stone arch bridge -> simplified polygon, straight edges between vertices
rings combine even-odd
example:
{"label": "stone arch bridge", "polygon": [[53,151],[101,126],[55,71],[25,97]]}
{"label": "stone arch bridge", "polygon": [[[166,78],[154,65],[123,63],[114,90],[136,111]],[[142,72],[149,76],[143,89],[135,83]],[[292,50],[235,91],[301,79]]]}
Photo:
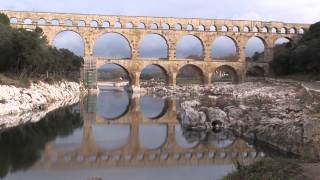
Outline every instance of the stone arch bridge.
{"label": "stone arch bridge", "polygon": [[[127,16],[119,16],[84,14],[59,13],[45,12],[5,11],[0,11],[8,15],[12,26],[29,29],[33,29],[38,26],[42,28],[50,44],[52,44],[54,39],[60,32],[67,31],[72,31],[80,35],[84,44],[84,54],[85,62],[83,74],[88,86],[96,87],[96,70],[103,65],[110,63],[119,65],[127,71],[131,80],[132,86],[139,86],[139,82],[141,71],[148,65],[156,65],[160,67],[165,71],[169,85],[176,85],[176,78],[177,74],[182,67],[187,65],[191,65],[198,68],[202,74],[204,83],[211,83],[212,74],[221,69],[231,74],[235,83],[244,81],[248,68],[257,67],[264,70],[265,74],[269,74],[269,68],[268,63],[273,59],[273,48],[278,38],[286,38],[294,42],[298,40],[305,31],[309,28],[309,24],[286,23],[280,22],[249,21],[243,20],[209,19],[187,18],[157,17]],[[97,38],[106,33],[112,33],[110,32],[119,34],[126,38],[131,49],[131,55],[129,59],[111,59],[93,56],[93,47]],[[140,57],[140,52],[139,45],[145,36],[150,34],[157,34],[163,37],[167,44],[167,59],[145,59]],[[176,55],[176,45],[180,38],[186,35],[191,35],[199,39],[202,45],[202,60],[184,59],[179,59]],[[214,40],[221,36],[225,36],[230,38],[234,41],[237,51],[236,60],[216,59],[212,60],[211,46]],[[247,42],[252,37],[258,37],[263,41],[265,48],[263,58],[257,62],[247,62],[245,52]]]}

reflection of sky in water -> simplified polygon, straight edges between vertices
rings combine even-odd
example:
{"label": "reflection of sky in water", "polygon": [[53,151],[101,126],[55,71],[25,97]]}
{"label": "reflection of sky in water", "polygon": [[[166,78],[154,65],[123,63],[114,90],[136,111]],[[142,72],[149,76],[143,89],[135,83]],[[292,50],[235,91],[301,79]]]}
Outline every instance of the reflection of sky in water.
{"label": "reflection of sky in water", "polygon": [[144,115],[145,116],[149,118],[154,118],[160,115],[165,109],[165,104],[166,100],[160,98],[149,96],[144,96],[140,98],[140,109],[141,111]]}
{"label": "reflection of sky in water", "polygon": [[139,126],[139,140],[143,147],[150,149],[155,149],[160,147],[166,142],[167,134],[167,126],[164,124],[142,124],[140,125]]}
{"label": "reflection of sky in water", "polygon": [[128,143],[130,134],[130,125],[128,124],[118,124],[114,125],[95,125],[92,130],[94,139],[98,146],[102,147],[108,150],[115,150],[120,148],[124,146]]}
{"label": "reflection of sky in water", "polygon": [[60,136],[54,140],[54,146],[58,148],[59,149],[69,150],[73,150],[79,148],[82,142],[83,136],[83,128],[79,128],[79,129],[74,130],[72,134],[67,136]]}
{"label": "reflection of sky in water", "polygon": [[123,91],[115,91],[109,90],[111,91],[104,91],[100,92],[97,98],[97,114],[102,117],[108,119],[113,119],[118,117],[122,115],[127,111],[129,103],[129,97],[127,92]]}
{"label": "reflection of sky in water", "polygon": [[185,137],[183,135],[183,131],[180,124],[176,124],[175,129],[175,138],[176,142],[180,147],[185,148],[192,148],[196,146],[199,142],[197,141],[191,143],[187,141]]}
{"label": "reflection of sky in water", "polygon": [[221,148],[225,148],[233,144],[233,143],[236,139],[235,136],[234,136],[230,133],[222,131],[223,132],[212,134],[210,138],[210,144],[214,145],[216,147]]}

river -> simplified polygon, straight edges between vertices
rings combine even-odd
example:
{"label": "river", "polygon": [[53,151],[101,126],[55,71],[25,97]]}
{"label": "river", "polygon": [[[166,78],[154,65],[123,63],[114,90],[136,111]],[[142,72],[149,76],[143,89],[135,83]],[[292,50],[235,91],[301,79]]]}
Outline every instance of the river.
{"label": "river", "polygon": [[181,127],[177,119],[177,111],[179,111],[179,99],[152,97],[154,96],[133,96],[124,91],[118,90],[103,90],[96,96],[87,96],[80,102],[74,105],[57,109],[49,113],[39,122],[26,124],[13,128],[0,131],[0,178],[11,180],[64,179],[107,179],[114,180],[127,179],[136,180],[151,179],[183,180],[206,179],[218,179],[235,170],[234,162],[237,160],[246,165],[264,157],[265,153],[244,140],[237,137],[230,132],[217,132],[195,133],[185,132]]}

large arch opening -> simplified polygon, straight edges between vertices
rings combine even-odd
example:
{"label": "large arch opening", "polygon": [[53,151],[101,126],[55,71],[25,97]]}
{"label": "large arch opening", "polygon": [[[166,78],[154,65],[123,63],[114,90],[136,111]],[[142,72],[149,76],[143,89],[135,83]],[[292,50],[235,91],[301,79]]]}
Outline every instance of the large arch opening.
{"label": "large arch opening", "polygon": [[198,84],[204,84],[204,75],[202,71],[198,66],[190,64],[187,64],[180,68],[177,74],[176,81],[178,86],[179,85],[183,85]]}
{"label": "large arch opening", "polygon": [[235,41],[229,37],[225,36],[221,36],[214,40],[211,51],[213,60],[237,60],[238,58],[238,49]]}
{"label": "large arch opening", "polygon": [[140,109],[144,116],[150,119],[157,119],[161,117],[165,114],[168,105],[167,100],[159,97],[149,96],[142,96],[140,99]]}
{"label": "large arch opening", "polygon": [[178,145],[182,148],[183,148],[187,149],[196,147],[200,142],[198,138],[196,138],[190,137],[192,138],[185,137],[183,129],[180,124],[176,124],[175,127],[175,140]]}
{"label": "large arch opening", "polygon": [[131,128],[129,124],[113,124],[111,125],[97,125],[93,126],[92,131],[94,139],[97,145],[105,149],[110,151],[119,149],[127,145],[129,141]]}
{"label": "large arch opening", "polygon": [[246,52],[246,60],[249,61],[262,61],[264,60],[265,44],[265,43],[262,38],[258,37],[251,37],[248,41],[246,45],[245,54]]}
{"label": "large arch opening", "polygon": [[97,98],[97,102],[96,111],[98,116],[106,120],[116,120],[122,117],[127,113],[128,113],[131,101],[130,96],[127,91],[122,91],[113,89],[110,89],[106,90],[101,90]]}
{"label": "large arch opening", "polygon": [[162,59],[168,59],[168,47],[167,42],[163,36],[156,34],[147,34],[140,43],[140,57],[143,58]]}
{"label": "large arch opening", "polygon": [[123,67],[117,64],[106,64],[97,69],[97,83],[99,88],[102,89],[111,89],[108,87],[123,87],[128,85],[131,83],[131,79],[128,71]]}
{"label": "large arch opening", "polygon": [[96,41],[93,47],[93,56],[99,57],[103,57],[111,59],[130,59],[132,55],[131,51],[131,47],[127,38],[124,36],[118,33],[106,33],[102,35],[96,40]]}
{"label": "large arch opening", "polygon": [[176,58],[179,59],[186,59],[203,60],[203,52],[204,50],[202,41],[197,37],[193,35],[185,35],[180,38],[176,45]]}
{"label": "large arch opening", "polygon": [[156,86],[167,85],[168,83],[168,75],[165,69],[162,67],[158,65],[151,64],[151,65],[146,66],[142,71],[140,75],[140,86],[143,87],[151,87]]}
{"label": "large arch opening", "polygon": [[53,43],[53,46],[59,49],[67,49],[75,54],[79,56],[84,56],[84,42],[82,38],[78,33],[71,31],[62,31],[56,35],[52,43]]}
{"label": "large arch opening", "polygon": [[238,75],[236,71],[233,67],[227,65],[224,65],[217,67],[212,76],[212,82],[215,83],[221,83],[219,82],[228,83],[232,83],[234,84],[239,83],[239,79]]}
{"label": "large arch opening", "polygon": [[163,124],[141,124],[143,125],[139,125],[139,139],[142,146],[148,149],[157,149],[161,147],[166,142],[167,138],[167,125]]}

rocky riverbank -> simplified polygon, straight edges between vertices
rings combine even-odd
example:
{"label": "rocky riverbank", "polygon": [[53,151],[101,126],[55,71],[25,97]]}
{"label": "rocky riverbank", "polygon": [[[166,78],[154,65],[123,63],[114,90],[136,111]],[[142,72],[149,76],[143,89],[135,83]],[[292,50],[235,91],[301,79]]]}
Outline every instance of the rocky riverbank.
{"label": "rocky riverbank", "polygon": [[44,82],[32,83],[29,88],[19,88],[14,86],[0,85],[0,128],[4,128],[16,126],[23,123],[30,122],[35,122],[41,119],[47,113],[57,108],[64,106],[73,104],[79,101],[80,97],[80,84],[73,82],[62,81],[51,84],[45,83]]}
{"label": "rocky riverbank", "polygon": [[224,128],[231,129],[240,135],[250,139],[266,142],[284,151],[291,152],[309,158],[320,160],[320,135],[319,131],[320,127],[320,96],[318,92],[308,90],[300,83],[270,80],[265,82],[249,82],[238,85],[219,85],[208,87],[195,86],[186,88],[184,87],[179,87],[174,90],[161,88],[153,88],[152,91],[156,94],[165,96],[170,95],[179,96],[186,101],[181,104],[181,110],[178,112],[181,123],[185,127],[199,130],[207,128],[211,128],[215,129]]}

